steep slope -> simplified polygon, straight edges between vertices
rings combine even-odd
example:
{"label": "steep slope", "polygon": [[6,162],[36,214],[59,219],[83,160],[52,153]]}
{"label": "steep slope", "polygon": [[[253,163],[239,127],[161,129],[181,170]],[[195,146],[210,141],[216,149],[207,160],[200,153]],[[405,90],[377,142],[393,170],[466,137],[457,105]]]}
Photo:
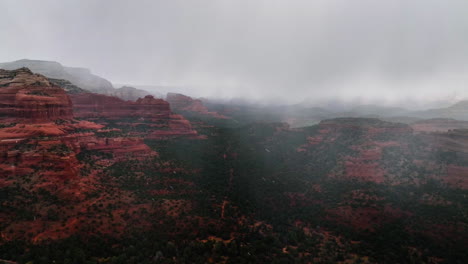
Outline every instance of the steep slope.
{"label": "steep slope", "polygon": [[468,101],[461,101],[457,103],[448,107],[442,108],[432,109],[410,113],[410,115],[423,118],[444,118],[461,120],[468,121]]}

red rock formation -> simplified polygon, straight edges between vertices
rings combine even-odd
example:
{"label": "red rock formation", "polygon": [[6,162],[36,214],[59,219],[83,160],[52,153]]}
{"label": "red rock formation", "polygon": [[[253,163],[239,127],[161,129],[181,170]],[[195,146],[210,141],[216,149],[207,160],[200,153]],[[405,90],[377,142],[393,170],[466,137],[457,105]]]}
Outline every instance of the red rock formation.
{"label": "red rock formation", "polygon": [[159,130],[152,132],[149,136],[149,138],[156,139],[162,139],[176,137],[202,138],[204,137],[198,136],[197,131],[193,130],[191,125],[189,121],[187,120],[181,115],[172,114],[169,121],[168,125],[169,129],[167,130]]}
{"label": "red rock formation", "polygon": [[155,139],[160,139],[179,136],[197,137],[197,132],[193,130],[190,122],[180,115],[172,114],[168,102],[161,99],[157,99],[150,95],[140,98],[136,102],[128,101],[124,101],[118,98],[99,94],[85,93],[87,94],[78,94],[70,95],[74,104],[74,108],[75,116],[83,118],[100,118],[115,119],[134,118],[135,122],[129,123],[118,123],[131,126],[135,126],[140,124],[138,120],[144,119],[151,122],[144,124],[150,127],[152,131],[149,133],[149,137]]}
{"label": "red rock formation", "polygon": [[172,109],[176,111],[187,111],[209,116],[214,118],[225,119],[228,118],[216,112],[210,112],[201,100],[191,98],[191,97],[182,94],[172,93],[167,93],[166,99],[170,104]]}
{"label": "red rock formation", "polygon": [[0,118],[14,122],[40,123],[60,119],[72,119],[72,105],[71,101],[63,89],[49,82],[47,78],[38,74],[33,74],[28,68],[20,68],[20,69],[9,71],[0,69]]}
{"label": "red rock formation", "polygon": [[36,136],[58,136],[66,134],[65,127],[59,126],[54,123],[48,122],[50,123],[32,124],[17,124],[14,126],[0,129],[0,139],[24,138],[28,138]]}
{"label": "red rock formation", "polygon": [[74,94],[70,96],[74,106],[73,110],[76,117],[86,118],[93,117],[115,118],[136,117],[164,119],[167,119],[171,113],[169,103],[161,99],[157,99],[150,95],[139,99],[135,102],[129,101],[125,101],[119,98],[105,95],[89,93],[82,94]]}
{"label": "red rock formation", "polygon": [[129,158],[136,159],[145,159],[149,157],[153,157],[159,155],[144,143],[142,138],[124,138],[120,137],[114,138],[98,138],[94,136],[87,136],[85,137],[77,137],[80,139],[75,142],[79,144],[79,150],[96,150],[104,153],[108,153],[113,155],[113,160],[115,161],[128,160]]}
{"label": "red rock formation", "polygon": [[[42,76],[33,74],[27,68],[15,71],[0,71],[0,187],[15,190],[19,187],[38,199],[25,201],[24,206],[28,207],[34,217],[18,219],[14,211],[0,212],[0,220],[3,226],[1,232],[3,240],[26,239],[36,243],[46,240],[65,238],[74,234],[89,234],[95,232],[112,235],[120,234],[126,229],[136,224],[141,227],[153,225],[146,219],[123,219],[122,214],[126,213],[133,214],[136,210],[145,209],[148,213],[165,212],[163,208],[147,204],[135,205],[132,194],[117,187],[118,179],[108,179],[107,168],[132,160],[129,164],[153,164],[148,161],[159,154],[144,143],[143,138],[147,136],[160,139],[177,136],[200,138],[189,122],[183,116],[172,114],[168,103],[163,100],[147,96],[134,102],[126,101],[113,97],[95,94],[74,94],[73,98],[77,104],[75,109],[79,118],[99,119],[100,124],[86,120],[73,120],[72,102],[62,89],[52,84]],[[188,194],[196,192],[192,182],[172,182],[165,180],[164,184],[155,185],[149,192],[154,195],[163,193],[170,189],[173,194]],[[180,169],[168,164],[151,168],[169,173],[179,173]],[[18,208],[17,199],[11,199],[1,205],[13,208]],[[109,212],[93,211],[97,204],[113,209]],[[46,202],[51,196],[63,202],[66,206]],[[55,216],[60,215],[61,221],[53,220],[48,217],[50,211],[56,211]],[[106,125],[111,121],[113,125],[122,124],[121,129]],[[184,189],[177,193],[177,185],[184,185]],[[141,125],[149,128],[141,130],[133,129]],[[97,223],[95,219],[104,219],[104,223]],[[132,170],[128,168],[128,174],[132,175]],[[94,212],[90,216],[85,212]],[[108,180],[114,182],[107,185]],[[137,173],[133,177],[140,177]]]}

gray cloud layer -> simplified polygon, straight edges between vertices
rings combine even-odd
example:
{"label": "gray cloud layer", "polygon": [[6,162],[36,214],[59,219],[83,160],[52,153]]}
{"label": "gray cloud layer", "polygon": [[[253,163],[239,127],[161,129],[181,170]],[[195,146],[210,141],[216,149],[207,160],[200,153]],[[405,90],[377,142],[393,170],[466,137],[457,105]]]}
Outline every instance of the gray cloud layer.
{"label": "gray cloud layer", "polygon": [[123,1],[109,0],[103,1],[0,0],[1,15],[0,20],[0,61],[9,61],[23,58],[54,60],[70,66],[82,66],[90,68],[96,73],[117,83],[193,85],[192,95],[251,96],[258,98],[287,98],[294,100],[321,98],[330,96],[342,98],[362,98],[400,100],[413,97],[421,100],[455,96],[468,97],[468,0],[305,0],[301,1],[249,0],[242,1],[228,0],[145,1],[141,0]]}

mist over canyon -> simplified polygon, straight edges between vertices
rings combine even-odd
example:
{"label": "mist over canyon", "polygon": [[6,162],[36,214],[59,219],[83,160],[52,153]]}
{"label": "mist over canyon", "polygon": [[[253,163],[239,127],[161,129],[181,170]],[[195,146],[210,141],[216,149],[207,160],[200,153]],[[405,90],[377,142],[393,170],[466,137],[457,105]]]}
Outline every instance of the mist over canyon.
{"label": "mist over canyon", "polygon": [[468,262],[468,64],[468,5],[467,1],[405,0],[319,0],[315,1],[249,0],[66,1],[0,0],[0,198],[0,263],[15,264],[86,263],[226,263],[395,263],[460,264]]}
{"label": "mist over canyon", "polygon": [[0,52],[0,61],[12,61],[24,58],[57,61],[65,65],[77,65],[92,69],[94,73],[115,83],[182,87],[178,92],[195,97],[239,98],[292,103],[313,102],[334,99],[348,102],[355,101],[365,104],[384,104],[402,107],[427,106],[427,102],[445,101],[445,105],[466,98],[466,67],[468,39],[465,35],[468,23],[464,10],[468,9],[466,1],[451,0],[442,2],[437,0],[389,1],[378,2],[369,0],[347,1],[340,0],[324,1],[205,1],[201,3],[182,1],[153,1],[139,0],[133,4],[126,1],[80,1],[73,4],[55,0],[37,1],[5,1],[1,2],[4,13],[0,19],[0,30],[5,37]]}

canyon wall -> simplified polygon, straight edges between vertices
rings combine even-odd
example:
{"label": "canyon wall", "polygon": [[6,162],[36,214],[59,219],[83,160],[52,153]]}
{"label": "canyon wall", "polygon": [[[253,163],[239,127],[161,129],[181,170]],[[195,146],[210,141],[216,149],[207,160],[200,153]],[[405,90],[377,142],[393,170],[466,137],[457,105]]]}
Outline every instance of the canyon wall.
{"label": "canyon wall", "polygon": [[72,106],[72,102],[63,89],[53,84],[46,78],[42,75],[34,74],[27,68],[21,68],[16,70],[10,71],[0,69],[0,118],[17,122],[38,123],[48,121],[53,121],[59,119],[73,119]]}

